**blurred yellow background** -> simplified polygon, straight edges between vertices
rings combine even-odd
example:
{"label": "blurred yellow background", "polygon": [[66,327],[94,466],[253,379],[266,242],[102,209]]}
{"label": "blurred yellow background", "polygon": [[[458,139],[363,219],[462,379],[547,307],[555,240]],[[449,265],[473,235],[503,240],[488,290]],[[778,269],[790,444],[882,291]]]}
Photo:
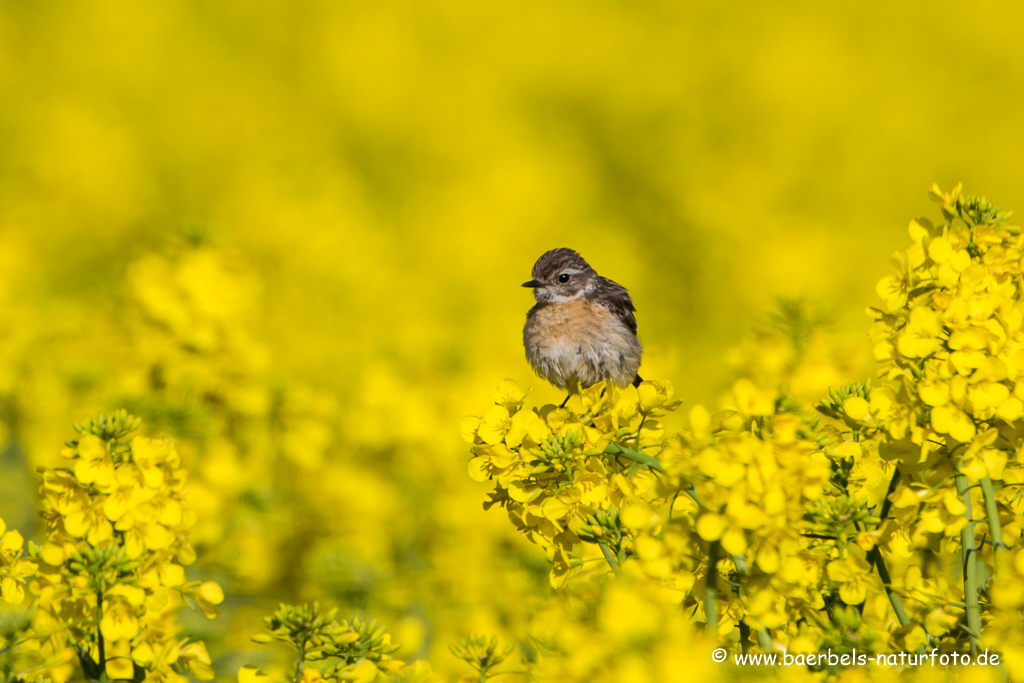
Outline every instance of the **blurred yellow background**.
{"label": "blurred yellow background", "polygon": [[811,293],[856,323],[909,217],[927,209],[923,191],[933,181],[987,194],[1008,207],[1019,203],[1022,170],[1014,154],[1022,120],[1024,62],[1019,31],[1024,10],[1010,2],[916,6],[716,3],[548,3],[531,5],[460,3],[187,3],[67,5],[5,2],[0,45],[1,229],[22,248],[32,296],[105,297],[117,284],[130,254],[158,245],[180,224],[200,224],[255,266],[265,284],[259,307],[267,340],[276,348],[275,367],[282,374],[349,391],[373,363],[458,377],[529,376],[517,339],[529,294],[517,288],[541,251],[568,245],[635,292],[651,375],[671,375],[687,396],[704,395],[724,379],[716,350],[735,341],[779,294]]}
{"label": "blurred yellow background", "polygon": [[458,420],[487,406],[487,391],[506,376],[533,387],[536,400],[560,400],[559,392],[533,376],[522,354],[521,327],[532,299],[520,286],[538,255],[550,248],[570,246],[633,293],[645,352],[642,376],[671,381],[687,403],[714,402],[733,374],[727,357],[782,296],[807,296],[832,313],[836,330],[867,356],[865,306],[876,305],[875,282],[889,271],[888,253],[904,245],[910,217],[934,212],[924,193],[931,182],[989,196],[1005,208],[1024,207],[1019,143],[1024,124],[1024,8],[1018,3],[781,3],[157,2],[40,3],[0,1],[0,402],[5,476],[0,516],[32,533],[32,465],[53,462],[73,419],[126,405],[155,429],[179,438],[194,467],[201,570],[216,576],[230,593],[224,620],[191,628],[227,630],[219,655],[244,649],[266,603],[316,597],[382,618],[416,652],[441,660],[454,633],[512,628],[521,595],[544,585],[544,565],[497,514],[480,510],[481,488],[467,480]]}

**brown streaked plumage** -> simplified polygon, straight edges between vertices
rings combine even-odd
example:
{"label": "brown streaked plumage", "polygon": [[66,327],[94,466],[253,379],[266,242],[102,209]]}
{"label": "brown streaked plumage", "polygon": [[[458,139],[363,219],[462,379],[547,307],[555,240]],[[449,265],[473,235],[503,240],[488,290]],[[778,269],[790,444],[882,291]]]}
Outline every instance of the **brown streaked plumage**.
{"label": "brown streaked plumage", "polygon": [[544,253],[531,270],[533,278],[522,286],[533,288],[537,304],[529,311],[524,329],[524,343],[527,358],[536,373],[555,385],[574,393],[578,385],[588,387],[601,381],[612,381],[621,388],[642,381],[637,373],[641,361],[642,347],[636,335],[637,327],[632,300],[627,290],[620,285],[599,275],[580,255],[571,249],[561,248]]}

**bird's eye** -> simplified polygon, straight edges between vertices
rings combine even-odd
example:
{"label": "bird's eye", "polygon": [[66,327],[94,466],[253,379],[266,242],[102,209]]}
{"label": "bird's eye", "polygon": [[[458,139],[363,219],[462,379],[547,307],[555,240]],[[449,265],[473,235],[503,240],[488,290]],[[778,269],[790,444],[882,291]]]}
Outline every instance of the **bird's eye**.
{"label": "bird's eye", "polygon": [[562,283],[567,283],[570,279],[570,275],[567,273],[562,273],[558,278],[559,282]]}

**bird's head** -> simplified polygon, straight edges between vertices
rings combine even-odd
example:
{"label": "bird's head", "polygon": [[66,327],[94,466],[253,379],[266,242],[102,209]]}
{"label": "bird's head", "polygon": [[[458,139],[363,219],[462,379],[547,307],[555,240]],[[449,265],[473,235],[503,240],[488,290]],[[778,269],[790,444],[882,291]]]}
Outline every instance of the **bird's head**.
{"label": "bird's head", "polygon": [[563,303],[580,298],[597,285],[598,275],[590,265],[574,250],[566,248],[560,248],[546,252],[537,260],[532,270],[532,279],[521,286],[534,289],[535,300],[539,303]]}

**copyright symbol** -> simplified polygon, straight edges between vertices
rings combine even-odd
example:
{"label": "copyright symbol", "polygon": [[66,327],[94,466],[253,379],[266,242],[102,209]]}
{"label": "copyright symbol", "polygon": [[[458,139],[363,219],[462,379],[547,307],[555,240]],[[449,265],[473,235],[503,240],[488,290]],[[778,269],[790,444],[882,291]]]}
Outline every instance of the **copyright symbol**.
{"label": "copyright symbol", "polygon": [[724,662],[727,656],[727,652],[725,648],[716,648],[712,653],[712,660],[717,663]]}

